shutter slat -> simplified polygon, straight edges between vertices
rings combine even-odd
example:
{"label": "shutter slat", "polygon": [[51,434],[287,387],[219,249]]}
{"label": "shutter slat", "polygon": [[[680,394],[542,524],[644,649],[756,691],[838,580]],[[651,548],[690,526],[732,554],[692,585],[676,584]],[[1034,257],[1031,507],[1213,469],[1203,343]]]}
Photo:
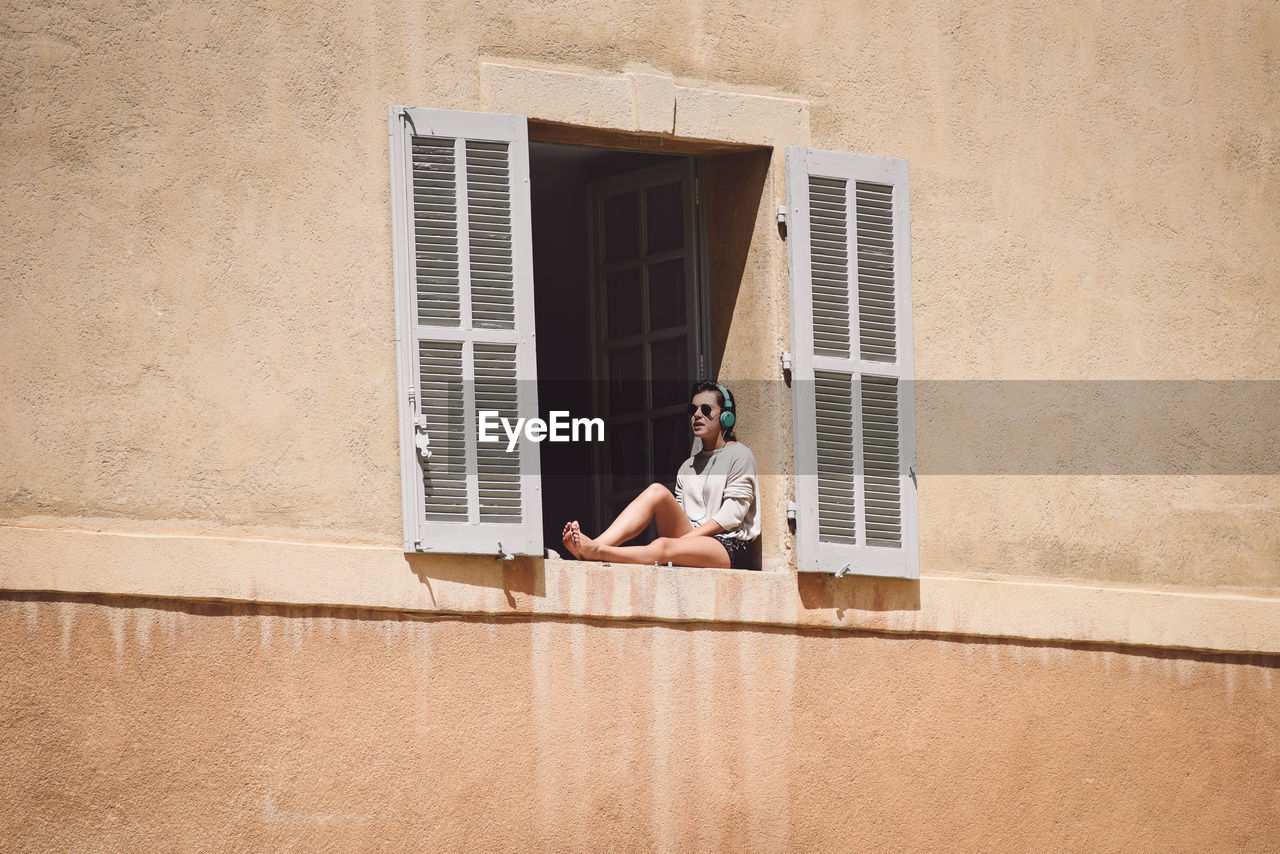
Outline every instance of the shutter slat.
{"label": "shutter slat", "polygon": [[855,182],[858,271],[859,341],[861,357],[865,360],[892,362],[897,359],[896,336],[896,314],[893,258],[892,187],[865,182]]}
{"label": "shutter slat", "polygon": [[[508,453],[506,441],[491,443],[478,443],[477,448],[478,490],[480,499],[479,516],[481,522],[504,523],[519,523],[522,519],[520,470],[522,442]],[[499,418],[506,418],[514,422],[517,417],[516,348],[515,344],[493,344],[477,342],[474,347],[475,393],[477,411],[496,410]]]}
{"label": "shutter slat", "polygon": [[896,379],[863,375],[861,379],[863,460],[866,539],[867,545],[901,547],[902,525],[899,443],[900,429],[898,409],[898,388]]}
{"label": "shutter slat", "polygon": [[819,533],[822,541],[856,543],[856,516],[853,414],[854,408],[852,375],[843,373],[817,372],[815,386],[817,439],[818,507]]}
{"label": "shutter slat", "polygon": [[811,306],[815,351],[824,355],[847,356],[850,351],[849,306],[849,259],[847,206],[847,185],[845,181],[811,176],[808,183],[810,219],[810,274],[814,283]]}
{"label": "shutter slat", "polygon": [[467,141],[466,148],[467,198],[470,256],[472,321],[476,327],[514,329],[514,265],[512,252],[510,171],[508,167],[509,151],[507,144]]}
{"label": "shutter slat", "polygon": [[431,458],[422,466],[426,500],[426,519],[442,521],[466,521],[468,515],[467,496],[464,474],[466,470],[465,454],[466,444],[463,393],[462,343],[456,342],[440,342],[425,340],[419,342],[420,390],[420,414],[424,416],[430,442]]}
{"label": "shutter slat", "polygon": [[415,137],[412,142],[412,197],[416,294],[416,312],[418,325],[458,327],[461,318],[454,143],[452,139]]}

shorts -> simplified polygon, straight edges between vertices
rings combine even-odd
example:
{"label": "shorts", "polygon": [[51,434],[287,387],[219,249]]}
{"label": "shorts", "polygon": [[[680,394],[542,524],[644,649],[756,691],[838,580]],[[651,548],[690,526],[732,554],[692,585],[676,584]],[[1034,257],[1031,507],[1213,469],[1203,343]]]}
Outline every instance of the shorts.
{"label": "shorts", "polygon": [[745,540],[724,535],[714,535],[715,539],[725,548],[730,560],[730,569],[752,569],[749,564],[753,544],[755,540]]}

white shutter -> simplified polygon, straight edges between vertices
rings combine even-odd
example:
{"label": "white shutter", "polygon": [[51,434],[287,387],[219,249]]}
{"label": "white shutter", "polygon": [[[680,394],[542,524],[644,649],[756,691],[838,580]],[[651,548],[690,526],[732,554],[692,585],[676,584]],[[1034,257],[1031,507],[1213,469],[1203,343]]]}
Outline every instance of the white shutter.
{"label": "white shutter", "polygon": [[511,420],[537,417],[535,347],[527,126],[525,117],[392,107],[389,111],[405,550],[426,552],[542,554],[538,445],[522,441],[508,454],[505,433],[498,427],[499,443],[478,443],[477,412],[491,409]]}
{"label": "white shutter", "polygon": [[796,485],[799,570],[919,578],[912,349],[908,171],[906,161],[790,147],[786,151]]}

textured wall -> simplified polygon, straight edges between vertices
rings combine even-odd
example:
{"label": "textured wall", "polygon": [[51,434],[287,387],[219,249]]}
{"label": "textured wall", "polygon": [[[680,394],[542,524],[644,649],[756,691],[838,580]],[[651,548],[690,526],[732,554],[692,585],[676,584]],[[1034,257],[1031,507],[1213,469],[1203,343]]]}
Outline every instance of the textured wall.
{"label": "textured wall", "polygon": [[[1264,0],[1193,6],[1006,3],[797,3],[766,10],[740,2],[309,5],[5,3],[0,26],[0,232],[0,368],[1,516],[41,524],[54,520],[149,520],[176,530],[249,531],[307,539],[398,542],[400,528],[385,107],[393,103],[477,109],[479,60],[492,57],[609,74],[643,66],[692,84],[780,93],[811,100],[813,145],[909,159],[911,166],[917,376],[924,378],[1280,378],[1280,333],[1277,141],[1280,137],[1280,9]],[[1069,477],[924,476],[920,486],[924,572],[1065,576],[1145,583],[1280,589],[1280,486],[1277,477],[1088,475]],[[761,338],[747,321],[725,335],[730,343],[779,339],[786,318],[768,310],[776,329]],[[934,440],[928,407],[921,409],[923,470]],[[764,271],[754,248],[746,272]]]}
{"label": "textured wall", "polygon": [[1280,847],[1280,713],[1274,696],[1280,660],[1184,657],[1005,643],[945,642],[929,638],[557,621],[416,621],[387,614],[176,605],[142,600],[100,603],[23,598],[0,603],[0,839],[20,850],[223,850],[229,841],[249,850],[516,850],[1273,851]]}
{"label": "textured wall", "polygon": [[[393,545],[401,541],[386,105],[479,109],[482,58],[608,74],[644,68],[684,84],[808,99],[813,145],[911,161],[916,369],[920,379],[1280,379],[1280,241],[1280,9],[1265,0],[1172,8],[1169,4],[800,2],[769,9],[744,2],[271,4],[0,2],[0,520],[25,526]],[[418,620],[366,613],[26,597],[0,606],[0,839],[20,849],[326,848],[450,848],[862,850],[1275,850],[1280,846],[1276,661],[924,637],[550,619]],[[1067,578],[1280,592],[1280,471],[1079,473],[1054,477],[928,472],[954,431],[935,399],[921,395],[921,569],[927,574]],[[772,211],[778,191],[775,156],[728,328],[717,326],[737,377],[771,376],[787,328]],[[768,417],[743,422],[747,442],[784,448],[789,415],[761,393]],[[158,546],[137,575],[199,573],[201,566],[162,562]],[[1206,441],[1193,426],[1161,440],[1194,454]],[[765,505],[785,502],[785,478],[775,478]],[[476,584],[469,569],[441,562],[449,577]],[[277,572],[307,573],[302,558]]]}

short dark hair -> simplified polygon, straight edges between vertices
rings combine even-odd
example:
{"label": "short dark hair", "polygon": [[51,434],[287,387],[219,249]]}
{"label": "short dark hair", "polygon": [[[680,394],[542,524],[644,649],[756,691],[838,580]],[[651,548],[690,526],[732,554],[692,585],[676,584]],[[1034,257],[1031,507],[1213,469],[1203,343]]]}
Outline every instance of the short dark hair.
{"label": "short dark hair", "polygon": [[[725,385],[704,379],[696,382],[689,395],[690,402],[697,395],[703,392],[711,392],[715,393],[718,405],[722,411],[726,409],[725,391],[729,391]],[[737,441],[735,430],[739,415],[735,404],[732,409],[735,417],[735,426],[724,431],[723,435],[726,441]],[[730,390],[730,399],[732,395]]]}

